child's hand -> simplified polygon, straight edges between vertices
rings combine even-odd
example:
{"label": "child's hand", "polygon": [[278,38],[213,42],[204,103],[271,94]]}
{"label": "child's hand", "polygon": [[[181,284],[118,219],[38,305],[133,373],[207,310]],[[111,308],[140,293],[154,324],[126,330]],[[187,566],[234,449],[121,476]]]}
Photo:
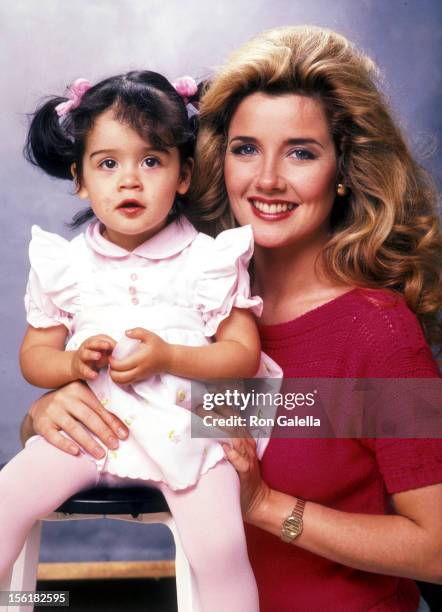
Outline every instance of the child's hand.
{"label": "child's hand", "polygon": [[156,334],[142,328],[136,328],[125,333],[128,337],[135,340],[139,340],[139,346],[137,350],[127,357],[123,359],[117,359],[113,357],[109,357],[110,375],[113,381],[119,384],[129,384],[139,380],[144,380],[157,373],[169,370],[172,354],[172,345],[166,342]]}
{"label": "child's hand", "polygon": [[77,350],[73,352],[72,365],[72,372],[74,379],[92,380],[97,377],[97,371],[102,368],[107,366],[109,357],[116,343],[112,338],[104,334],[100,334],[86,339]]}

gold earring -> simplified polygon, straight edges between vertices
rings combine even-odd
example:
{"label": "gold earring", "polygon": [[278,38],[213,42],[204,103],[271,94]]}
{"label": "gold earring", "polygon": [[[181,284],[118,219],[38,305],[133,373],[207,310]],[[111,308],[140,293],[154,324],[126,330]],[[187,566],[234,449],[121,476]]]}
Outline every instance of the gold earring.
{"label": "gold earring", "polygon": [[343,196],[347,195],[348,191],[347,187],[342,183],[338,183],[337,186],[336,191],[337,195],[342,197]]}

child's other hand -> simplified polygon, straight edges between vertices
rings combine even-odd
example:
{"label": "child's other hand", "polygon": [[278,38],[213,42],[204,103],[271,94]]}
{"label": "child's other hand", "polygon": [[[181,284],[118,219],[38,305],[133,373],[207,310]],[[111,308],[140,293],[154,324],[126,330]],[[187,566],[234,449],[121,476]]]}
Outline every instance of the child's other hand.
{"label": "child's other hand", "polygon": [[155,374],[168,370],[171,363],[172,345],[166,342],[156,334],[143,328],[136,328],[125,332],[128,337],[135,340],[139,340],[139,347],[134,353],[123,359],[117,359],[113,357],[109,357],[110,375],[113,381],[119,384],[130,384],[139,380],[144,380]]}
{"label": "child's other hand", "polygon": [[104,334],[100,334],[86,339],[77,350],[73,352],[72,365],[72,372],[75,379],[92,380],[97,377],[97,371],[102,368],[107,366],[109,357],[116,343],[112,338]]}

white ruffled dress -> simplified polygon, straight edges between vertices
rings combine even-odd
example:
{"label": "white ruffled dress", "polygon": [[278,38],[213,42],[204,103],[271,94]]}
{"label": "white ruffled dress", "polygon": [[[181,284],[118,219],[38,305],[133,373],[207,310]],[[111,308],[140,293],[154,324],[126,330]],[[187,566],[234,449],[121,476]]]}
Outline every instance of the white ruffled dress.
{"label": "white ruffled dress", "polygon": [[[76,350],[86,338],[99,333],[107,334],[117,341],[123,340],[127,329],[141,327],[151,330],[168,342],[192,346],[201,346],[210,343],[221,321],[227,317],[233,307],[250,308],[258,317],[262,309],[260,297],[251,297],[247,267],[253,252],[253,238],[250,226],[224,231],[215,239],[199,232],[184,218],[179,218],[131,253],[102,237],[99,221],[92,222],[84,232],[70,241],[34,226],[29,250],[31,269],[25,299],[28,323],[34,327],[43,328],[63,324],[68,330],[67,350]],[[108,450],[104,459],[96,462],[100,471],[118,476],[165,482],[173,489],[183,489],[195,483],[200,476],[224,458],[224,452],[217,439],[191,437],[190,380],[164,373],[130,385],[121,386],[114,383],[104,368],[95,381],[89,383],[101,403],[127,424],[130,434],[117,451]],[[258,377],[281,378],[281,369],[263,353]],[[126,344],[122,342],[115,347],[119,358],[124,357]],[[258,455],[262,456],[268,440],[262,438],[258,443]]]}

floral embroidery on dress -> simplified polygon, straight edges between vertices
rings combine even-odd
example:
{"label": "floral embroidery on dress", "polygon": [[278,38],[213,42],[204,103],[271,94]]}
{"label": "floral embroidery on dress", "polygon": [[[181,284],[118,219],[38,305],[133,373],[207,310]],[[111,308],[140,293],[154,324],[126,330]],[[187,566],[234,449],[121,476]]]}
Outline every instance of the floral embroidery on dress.
{"label": "floral embroidery on dress", "polygon": [[181,438],[178,434],[175,433],[175,430],[170,430],[168,434],[168,436],[169,440],[175,444],[177,444],[180,442]]}
{"label": "floral embroidery on dress", "polygon": [[110,403],[110,399],[106,397],[103,393],[97,393],[97,397],[101,404],[105,407]]}

